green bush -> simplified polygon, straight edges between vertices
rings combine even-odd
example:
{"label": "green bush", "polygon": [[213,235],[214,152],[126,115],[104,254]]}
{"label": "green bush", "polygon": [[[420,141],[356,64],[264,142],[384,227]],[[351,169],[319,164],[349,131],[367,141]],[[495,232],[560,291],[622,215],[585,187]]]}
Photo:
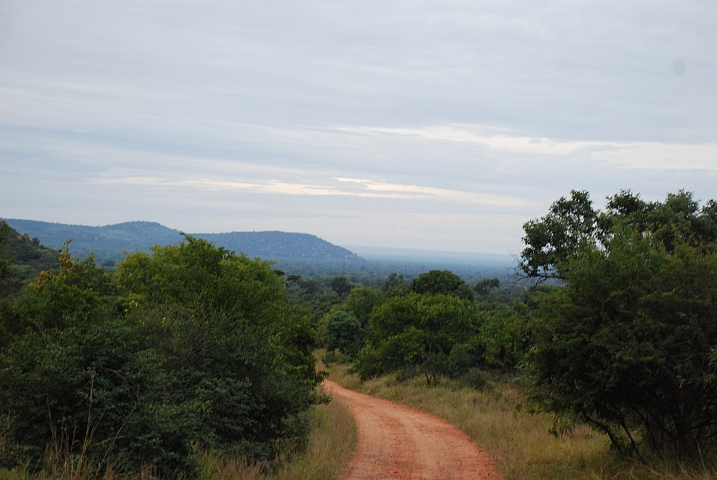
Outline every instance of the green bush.
{"label": "green bush", "polygon": [[476,334],[479,324],[478,310],[472,300],[464,300],[454,296],[410,293],[404,296],[390,297],[385,303],[374,310],[369,323],[368,344],[359,353],[354,368],[363,379],[382,373],[414,366],[421,370],[429,383],[435,383],[439,374],[449,373],[449,355],[457,344],[469,342]]}
{"label": "green bush", "polygon": [[350,357],[354,357],[363,346],[364,336],[364,331],[358,319],[349,313],[342,310],[337,310],[327,315],[326,322],[326,343],[328,351],[333,351],[337,349],[342,353]]}
{"label": "green bush", "polygon": [[533,336],[532,313],[526,304],[517,300],[511,307],[501,308],[485,314],[482,323],[479,336],[483,352],[482,353],[485,364],[491,367],[498,368],[504,372],[511,372],[525,362],[525,358],[534,342]]}
{"label": "green bush", "polygon": [[571,418],[581,418],[607,434],[617,450],[644,459],[651,455],[683,461],[717,461],[717,252],[717,203],[711,199],[701,209],[690,193],[669,194],[664,202],[646,202],[627,190],[609,198],[604,213],[593,209],[587,192],[572,192],[570,199],[562,198],[552,205],[547,216],[524,224],[526,249],[522,251],[520,267],[526,275],[540,279],[559,278],[563,286],[537,297],[539,308],[535,323],[535,343],[530,356],[535,382],[533,399],[541,408]]}
{"label": "green bush", "polygon": [[447,270],[430,270],[429,272],[423,273],[413,279],[410,285],[411,292],[422,294],[438,294],[454,296],[466,300],[473,300],[473,291],[459,276]]}
{"label": "green bush", "polygon": [[346,311],[353,315],[360,323],[363,328],[367,327],[372,313],[375,308],[383,303],[384,299],[383,295],[381,291],[370,287],[358,287],[353,289],[341,306],[341,309]]}
{"label": "green bush", "polygon": [[306,411],[319,400],[314,390],[320,379],[311,353],[317,341],[304,312],[285,303],[283,283],[266,262],[251,260],[190,237],[178,246],[154,247],[152,256],[135,252],[119,264],[117,278],[121,297],[111,279],[89,259],[75,263],[65,248],[59,270],[41,275],[2,318],[20,325],[4,330],[12,332],[0,356],[0,416],[6,424],[3,466],[38,465],[46,449],[59,449],[71,456],[82,456],[107,469],[106,458],[112,458],[114,470],[136,471],[150,464],[161,477],[194,476],[196,451],[210,451],[267,462],[301,448],[307,437]]}
{"label": "green bush", "polygon": [[587,247],[560,268],[568,284],[563,288],[557,288],[540,299],[539,320],[536,327],[536,345],[531,357],[536,383],[533,399],[545,409],[570,416],[578,416],[609,435],[618,450],[645,458],[647,451],[682,460],[701,461],[705,454],[714,455],[717,443],[717,253],[702,253],[699,248],[676,243],[671,254],[659,239],[628,231],[616,232],[608,251]]}

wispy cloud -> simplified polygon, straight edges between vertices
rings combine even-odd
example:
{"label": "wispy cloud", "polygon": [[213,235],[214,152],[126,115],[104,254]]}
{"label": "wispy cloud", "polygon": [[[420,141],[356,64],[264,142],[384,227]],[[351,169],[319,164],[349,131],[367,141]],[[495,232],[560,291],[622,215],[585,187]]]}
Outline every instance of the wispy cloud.
{"label": "wispy cloud", "polygon": [[542,137],[529,137],[508,129],[479,125],[439,125],[419,128],[360,127],[335,127],[335,131],[370,136],[395,136],[410,137],[427,141],[465,143],[486,147],[496,151],[563,157],[578,154],[585,155],[594,160],[627,167],[647,169],[700,169],[717,170],[717,143],[706,143],[696,144],[682,143],[595,141],[567,141]]}
{"label": "wispy cloud", "polygon": [[504,196],[478,192],[472,192],[416,185],[389,183],[370,180],[341,177],[333,179],[337,182],[332,185],[324,184],[306,184],[275,180],[269,180],[261,182],[247,182],[204,178],[204,179],[175,178],[139,176],[112,177],[96,178],[90,183],[101,185],[128,185],[146,187],[162,187],[191,188],[207,190],[225,190],[264,194],[302,196],[340,196],[383,199],[400,199],[405,200],[438,198],[460,203],[519,208],[535,203],[516,197]]}
{"label": "wispy cloud", "polygon": [[534,202],[521,198],[513,196],[505,196],[479,192],[473,192],[416,185],[409,185],[380,182],[366,179],[340,178],[336,179],[341,182],[358,184],[363,186],[366,190],[382,192],[400,192],[408,194],[413,194],[413,196],[406,195],[406,198],[427,197],[434,197],[447,199],[465,203],[470,203],[509,207],[524,207],[528,205],[534,205]]}

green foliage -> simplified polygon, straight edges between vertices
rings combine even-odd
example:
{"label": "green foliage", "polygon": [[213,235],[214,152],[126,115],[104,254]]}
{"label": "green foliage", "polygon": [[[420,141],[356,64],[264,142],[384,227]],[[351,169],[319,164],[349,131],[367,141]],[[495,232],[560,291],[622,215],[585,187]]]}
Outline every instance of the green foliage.
{"label": "green foliage", "polygon": [[521,252],[519,268],[529,277],[542,279],[553,278],[560,278],[559,265],[569,259],[582,244],[595,244],[598,225],[599,213],[593,209],[588,192],[572,190],[570,199],[562,197],[551,205],[548,215],[538,220],[532,220],[522,225],[525,232],[523,240],[527,247]]}
{"label": "green foliage", "polygon": [[333,291],[337,293],[341,297],[345,297],[351,292],[352,288],[351,284],[348,278],[341,276],[335,276],[331,281],[331,287]]}
{"label": "green foliage", "polygon": [[355,368],[362,378],[366,378],[389,371],[414,367],[421,370],[429,383],[436,383],[438,375],[449,371],[449,355],[456,344],[462,343],[474,335],[478,325],[479,315],[474,303],[454,296],[411,293],[407,295],[388,298],[385,303],[374,310],[369,323],[369,344],[359,352]]}
{"label": "green foliage", "polygon": [[[579,417],[607,433],[618,450],[644,457],[645,452],[654,452],[681,460],[698,460],[705,455],[714,455],[717,443],[717,358],[714,353],[717,346],[717,253],[704,245],[711,237],[694,226],[702,224],[709,212],[693,216],[697,206],[688,203],[686,209],[673,208],[675,203],[683,206],[689,195],[682,194],[668,198],[667,206],[637,207],[616,220],[603,247],[586,243],[560,265],[560,274],[567,284],[540,297],[535,347],[531,357],[536,382],[533,398],[542,408],[563,415]],[[644,214],[646,219],[662,218],[665,224],[650,221],[634,224]],[[618,200],[635,200],[624,195]]]}
{"label": "green foliage", "polygon": [[381,289],[384,293],[389,291],[392,288],[404,285],[406,281],[403,274],[399,274],[394,272],[395,273],[390,273],[382,285]]}
{"label": "green foliage", "polygon": [[447,270],[430,270],[429,272],[423,273],[411,281],[411,291],[420,294],[438,294],[449,295],[468,300],[473,300],[473,293],[470,287],[457,275]]}
{"label": "green foliage", "polygon": [[489,279],[484,279],[477,283],[473,288],[474,292],[479,295],[483,295],[488,294],[491,290],[495,288],[495,289],[500,288],[500,280],[497,278],[487,278]]}
{"label": "green foliage", "polygon": [[115,287],[107,273],[95,266],[94,257],[90,256],[81,261],[74,261],[71,257],[67,243],[62,248],[58,259],[60,264],[59,270],[42,272],[28,287],[17,300],[17,311],[22,320],[22,324],[14,325],[11,330],[20,331],[28,327],[40,332],[55,329],[62,329],[72,326],[80,326],[97,322],[99,317],[105,314],[107,305],[115,293]]}
{"label": "green foliage", "polygon": [[525,356],[533,344],[532,316],[530,310],[524,302],[517,301],[510,307],[504,307],[485,314],[480,333],[480,343],[482,347],[483,359],[486,365],[498,368],[505,372],[511,372],[524,362]]}
{"label": "green foliage", "polygon": [[351,290],[351,292],[347,297],[341,307],[341,309],[353,315],[360,323],[363,328],[367,327],[372,313],[375,308],[383,303],[384,297],[380,290],[369,287],[359,287]]}
{"label": "green foliage", "polygon": [[411,293],[410,283],[404,283],[402,284],[396,285],[389,288],[385,293],[385,298],[389,298],[399,296],[403,296]]}
{"label": "green foliage", "polygon": [[363,346],[364,336],[364,330],[360,322],[354,315],[342,310],[337,310],[327,315],[326,321],[326,342],[327,348],[330,352],[337,349],[343,354],[354,357]]}
{"label": "green foliage", "polygon": [[[4,248],[0,253],[3,253],[0,256],[0,281],[4,279],[8,272],[10,263],[10,259],[7,254]],[[4,246],[8,240],[8,235],[10,231],[10,226],[4,221],[0,223],[0,246]]]}
{"label": "green foliage", "polygon": [[59,266],[57,259],[58,252],[41,246],[37,238],[31,239],[27,234],[21,235],[4,222],[0,222],[0,293],[3,298],[14,299],[21,290],[37,277],[39,273]]}
{"label": "green foliage", "polygon": [[142,414],[138,420],[138,432],[133,437],[132,451],[145,461],[149,458],[159,462],[168,473],[177,468],[191,473],[191,454],[197,449],[267,461],[280,453],[288,453],[301,446],[307,432],[303,419],[304,413],[316,400],[313,390],[316,380],[296,358],[294,349],[283,346],[271,329],[259,327],[247,321],[219,312],[199,314],[173,309],[166,310],[140,307],[131,312],[130,318],[139,320],[146,337],[146,349],[142,353],[142,358],[153,363],[153,385],[142,399]]}
{"label": "green foliage", "polygon": [[0,402],[2,413],[9,422],[5,440],[12,444],[12,455],[2,459],[3,466],[7,467],[25,463],[38,464],[48,447],[56,446],[73,454],[85,453],[99,464],[109,451],[116,452],[131,433],[132,427],[128,424],[138,403],[138,394],[147,387],[147,382],[135,362],[134,356],[141,340],[137,333],[120,322],[106,322],[43,332],[30,332],[16,337],[4,350],[0,360]]}
{"label": "green foliage", "polygon": [[594,209],[588,193],[584,191],[572,191],[570,199],[562,198],[551,205],[548,215],[540,219],[527,222],[523,227],[525,232],[523,240],[527,247],[521,252],[519,267],[527,277],[540,279],[563,278],[561,266],[577,253],[582,246],[590,245],[607,250],[615,230],[619,228],[628,229],[654,237],[671,252],[678,243],[703,247],[717,243],[717,203],[712,199],[701,208],[689,192],[681,191],[677,194],[669,194],[664,202],[645,202],[637,195],[625,190],[609,198],[604,212]]}
{"label": "green foliage", "polygon": [[114,468],[134,471],[151,464],[162,477],[194,476],[194,452],[203,449],[267,462],[301,448],[307,436],[306,410],[319,400],[314,390],[321,377],[316,374],[312,351],[317,342],[304,311],[285,303],[283,281],[268,263],[240,256],[188,236],[179,246],[155,247],[152,255],[133,253],[118,265],[117,282],[123,295],[119,297],[108,274],[95,266],[92,257],[77,263],[64,248],[59,270],[42,274],[8,312],[1,311],[4,330],[11,332],[0,356],[0,418],[7,424],[5,465],[37,464],[46,448],[54,446],[74,455],[85,455],[100,465],[109,454],[117,463]]}

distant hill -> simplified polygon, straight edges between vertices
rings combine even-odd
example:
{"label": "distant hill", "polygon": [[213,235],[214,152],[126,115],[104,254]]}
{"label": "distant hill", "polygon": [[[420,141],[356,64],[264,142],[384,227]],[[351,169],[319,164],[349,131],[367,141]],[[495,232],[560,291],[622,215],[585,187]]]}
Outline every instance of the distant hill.
{"label": "distant hill", "polygon": [[[39,240],[43,245],[55,249],[59,249],[66,240],[72,239],[70,250],[74,256],[83,257],[93,250],[99,261],[108,259],[117,260],[123,258],[123,251],[149,251],[150,247],[156,244],[161,245],[175,244],[183,240],[180,232],[157,223],[137,221],[97,227],[74,225],[15,219],[4,219],[12,228]],[[238,253],[243,253],[250,257],[260,257],[264,259],[296,259],[316,261],[340,261],[359,262],[364,260],[345,248],[334,245],[311,234],[270,231],[268,232],[236,232],[213,234],[189,234],[195,237],[204,239]]]}

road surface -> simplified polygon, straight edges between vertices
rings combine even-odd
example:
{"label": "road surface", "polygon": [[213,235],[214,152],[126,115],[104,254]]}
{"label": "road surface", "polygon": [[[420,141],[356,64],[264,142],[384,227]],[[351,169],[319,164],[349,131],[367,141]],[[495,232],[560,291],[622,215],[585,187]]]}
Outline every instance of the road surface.
{"label": "road surface", "polygon": [[326,392],[334,398],[346,403],[351,409],[358,427],[358,443],[354,458],[342,476],[341,480],[371,480],[384,479],[409,480],[501,480],[489,455],[478,447],[467,435],[445,421],[420,410],[362,394],[346,389],[326,379],[323,384]]}

